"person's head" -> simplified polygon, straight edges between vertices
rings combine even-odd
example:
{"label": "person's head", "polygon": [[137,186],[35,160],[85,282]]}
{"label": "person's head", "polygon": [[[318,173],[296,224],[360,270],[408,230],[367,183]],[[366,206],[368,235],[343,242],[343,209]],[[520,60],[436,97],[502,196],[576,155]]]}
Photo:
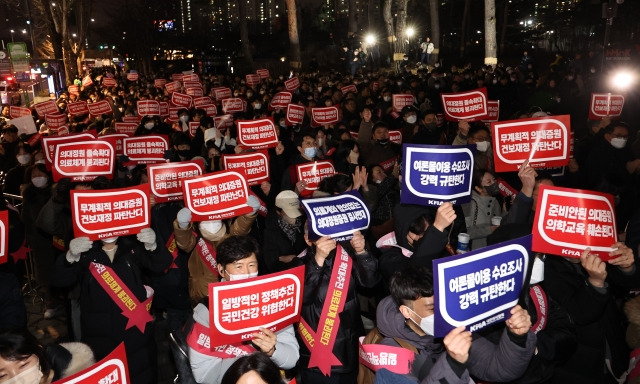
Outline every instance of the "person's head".
{"label": "person's head", "polygon": [[351,139],[347,139],[340,142],[335,154],[335,159],[342,160],[346,159],[347,163],[358,164],[360,153],[359,147],[356,141]]}
{"label": "person's head", "polygon": [[2,140],[6,142],[11,143],[15,142],[18,138],[18,129],[15,125],[11,124],[7,125],[2,128]]}
{"label": "person's head", "polygon": [[434,110],[427,110],[424,112],[424,116],[422,120],[423,124],[428,128],[435,128],[437,124],[437,116]]}
{"label": "person's head", "polygon": [[219,244],[216,250],[217,256],[217,266],[220,276],[230,281],[256,277],[258,273],[258,268],[259,244],[253,237],[247,236],[239,236],[235,235],[227,238]]}
{"label": "person's head", "polygon": [[171,137],[172,147],[175,152],[180,156],[181,160],[185,160],[189,157],[191,153],[190,148],[191,141],[187,133],[183,132],[175,132]]}
{"label": "person's head", "polygon": [[15,383],[31,383],[35,384],[47,382],[51,371],[45,350],[27,330],[21,331],[11,331],[0,334],[0,383],[10,382]]}
{"label": "person's head", "polygon": [[30,182],[37,188],[45,188],[51,184],[51,179],[45,165],[39,163],[31,166],[26,170],[25,175],[25,181]]}
{"label": "person's head", "polygon": [[344,174],[338,173],[331,176],[323,178],[320,182],[318,186],[319,191],[327,193],[331,195],[339,194],[351,190],[353,187],[353,181],[352,177]]}
{"label": "person's head", "polygon": [[26,143],[22,142],[19,142],[17,147],[16,154],[16,158],[20,165],[26,166],[30,164],[31,163],[32,155],[32,150],[30,146]]}
{"label": "person's head", "polygon": [[318,147],[322,147],[322,146],[326,145],[327,134],[326,133],[325,129],[321,127],[315,129],[315,136]]}
{"label": "person's head", "polygon": [[371,183],[378,184],[379,184],[387,178],[387,175],[382,166],[378,165],[373,165],[368,169],[368,173],[370,178]]}
{"label": "person's head", "polygon": [[433,335],[434,296],[432,272],[424,267],[411,265],[395,272],[390,281],[389,288],[392,298],[397,305],[400,312],[407,321],[407,325],[413,330],[421,336],[428,334]]}
{"label": "person's head", "polygon": [[617,149],[621,149],[625,147],[627,143],[629,135],[629,128],[627,124],[623,122],[616,121],[610,124],[603,129],[604,137],[613,147]]}
{"label": "person's head", "polygon": [[482,169],[473,171],[473,176],[472,183],[475,191],[484,196],[497,196],[499,193],[499,189],[496,177],[494,173],[488,170]]}
{"label": "person's head", "polygon": [[221,384],[280,384],[284,383],[278,367],[266,354],[260,352],[242,357],[235,361],[226,371],[222,379]]}
{"label": "person's head", "polygon": [[276,212],[282,220],[292,225],[296,223],[297,219],[303,215],[303,214],[299,207],[300,206],[299,199],[298,195],[294,192],[290,190],[284,190],[279,193],[276,197],[275,202]]}
{"label": "person's head", "polygon": [[532,211],[535,211],[536,208],[539,191],[541,185],[550,186],[554,186],[554,183],[550,174],[542,172],[539,172],[536,180],[532,194],[533,203],[532,206]]}
{"label": "person's head", "polygon": [[189,120],[190,116],[189,114],[189,110],[185,108],[182,108],[177,111],[177,113],[178,117],[181,123],[182,123],[186,124]]}
{"label": "person's head", "polygon": [[373,140],[377,141],[379,144],[384,145],[388,143],[389,141],[389,129],[386,123],[382,122],[377,122],[373,127],[372,134]]}
{"label": "person's head", "polygon": [[403,119],[406,123],[411,124],[415,124],[417,121],[418,116],[417,115],[417,111],[415,107],[411,106],[407,106],[403,107],[402,112]]}
{"label": "person's head", "polygon": [[301,155],[308,160],[312,160],[316,157],[317,151],[317,146],[316,139],[314,135],[310,133],[304,133],[297,141],[297,148]]}
{"label": "person's head", "polygon": [[479,152],[487,152],[490,146],[490,142],[491,138],[489,129],[485,126],[480,124],[476,124],[471,126],[469,130],[467,143],[470,145],[476,145]]}

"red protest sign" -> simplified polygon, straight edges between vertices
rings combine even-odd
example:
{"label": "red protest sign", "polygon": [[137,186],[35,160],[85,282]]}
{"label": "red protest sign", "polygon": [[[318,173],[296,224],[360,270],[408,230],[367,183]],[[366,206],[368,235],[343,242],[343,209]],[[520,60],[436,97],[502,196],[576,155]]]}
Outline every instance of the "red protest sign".
{"label": "red protest sign", "polygon": [[483,122],[497,122],[499,119],[499,105],[500,101],[496,101],[487,101],[487,109],[488,113],[487,113],[486,117],[481,120]]}
{"label": "red protest sign", "polygon": [[299,79],[296,77],[294,77],[284,82],[286,90],[291,91],[293,91],[299,88],[300,84]]}
{"label": "red protest sign", "polygon": [[182,81],[185,82],[199,82],[200,80],[198,74],[193,73],[189,73],[187,74],[183,74]]}
{"label": "red protest sign", "polygon": [[609,254],[612,250],[611,246],[617,241],[617,234],[613,196],[604,193],[540,185],[533,228],[532,251],[562,256],[579,258],[584,249],[588,247],[604,261],[610,260]]}
{"label": "red protest sign", "polygon": [[150,135],[146,136],[128,137],[123,140],[124,150],[124,155],[128,157],[131,162],[135,164],[143,164],[165,162],[164,153],[169,149],[168,139],[166,135]]}
{"label": "red protest sign", "polygon": [[345,95],[350,92],[357,93],[357,88],[354,84],[350,84],[341,88],[341,92]]}
{"label": "red protest sign", "polygon": [[516,190],[511,186],[504,180],[503,179],[498,177],[497,180],[498,185],[500,193],[503,197],[508,197],[517,195],[518,191]]}
{"label": "red protest sign", "polygon": [[67,115],[65,114],[47,114],[45,117],[45,121],[48,127],[52,129],[57,129],[67,124]]}
{"label": "red protest sign", "polygon": [[9,109],[9,114],[10,118],[17,118],[25,116],[30,116],[32,111],[28,108],[24,107],[10,106]]}
{"label": "red protest sign", "polygon": [[57,131],[54,129],[50,129],[51,132],[55,132],[58,136],[62,136],[67,135],[69,134],[69,130],[68,126],[65,125],[58,128]]}
{"label": "red protest sign", "polygon": [[150,193],[149,184],[142,184],[138,186],[119,189],[95,190],[71,190],[71,204],[74,232],[75,237],[86,236],[93,240],[136,234],[142,229],[150,226],[150,206],[148,197]]}
{"label": "red protest sign", "polygon": [[68,88],[68,92],[73,95],[79,96],[80,92],[80,87],[76,85],[69,85]]}
{"label": "red protest sign", "polygon": [[250,86],[254,86],[259,84],[261,79],[259,75],[257,74],[247,74],[246,77],[246,84]]}
{"label": "red protest sign", "polygon": [[115,130],[119,133],[125,134],[129,136],[133,136],[133,135],[137,129],[138,125],[137,123],[136,123],[115,122]]}
{"label": "red protest sign", "polygon": [[291,103],[292,99],[292,93],[290,92],[284,91],[276,94],[271,100],[269,105],[271,109],[276,109],[285,108]]}
{"label": "red protest sign", "polygon": [[137,107],[138,115],[142,116],[155,115],[160,115],[160,105],[158,101],[154,100],[137,100]]}
{"label": "red protest sign", "polygon": [[134,82],[138,80],[139,76],[139,74],[137,73],[127,73],[126,76],[127,80]]}
{"label": "red protest sign", "polygon": [[190,179],[183,180],[183,189],[185,202],[185,206],[189,208],[194,217],[194,221],[211,220],[218,220],[225,219],[250,213],[252,209],[247,203],[248,189],[247,184],[243,176],[237,172],[229,171],[221,171]]}
{"label": "red protest sign", "polygon": [[623,95],[619,95],[608,93],[592,93],[591,96],[589,115],[589,120],[599,120],[607,116],[615,118],[619,118],[622,111],[625,99]]}
{"label": "red protest sign", "polygon": [[8,251],[9,227],[8,210],[0,211],[0,264],[6,263],[8,260]]}
{"label": "red protest sign", "polygon": [[325,125],[337,122],[339,121],[339,112],[337,106],[333,106],[329,107],[315,107],[311,109],[312,118],[316,125]]}
{"label": "red protest sign", "polygon": [[216,87],[211,90],[213,97],[217,100],[221,100],[232,97],[232,92],[230,88],[226,87]]}
{"label": "red protest sign", "polygon": [[44,102],[38,103],[33,106],[38,114],[38,115],[42,117],[46,115],[47,114],[55,114],[59,113],[59,110],[55,101],[56,100],[49,100]]}
{"label": "red protest sign", "polygon": [[389,139],[390,141],[398,144],[402,144],[402,135],[401,131],[397,130],[390,130],[389,133]]}
{"label": "red protest sign", "polygon": [[129,123],[136,123],[136,124],[140,123],[143,117],[144,116],[123,116],[122,118],[122,122]]}
{"label": "red protest sign", "polygon": [[305,108],[306,107],[294,104],[289,104],[287,107],[286,121],[287,125],[302,124],[304,118],[305,112]]}
{"label": "red protest sign", "polygon": [[190,88],[201,88],[202,90],[202,84],[198,81],[183,81],[183,85],[185,89]]}
{"label": "red protest sign", "polygon": [[85,88],[91,85],[93,85],[93,82],[90,76],[86,75],[82,80],[82,87],[86,87]]}
{"label": "red protest sign", "polygon": [[68,109],[70,115],[75,116],[84,115],[89,113],[88,105],[86,101],[81,101],[79,102],[68,103],[67,106],[67,111]]}
{"label": "red protest sign", "polygon": [[265,78],[269,78],[270,76],[269,70],[267,69],[258,69],[256,72],[256,73],[261,79]]}
{"label": "red protest sign", "polygon": [[222,101],[222,109],[225,114],[238,112],[242,112],[246,111],[246,101],[241,98],[228,98],[223,100]]}
{"label": "red protest sign", "polygon": [[167,80],[165,79],[154,79],[154,87],[157,88],[161,88],[167,84]]}
{"label": "red protest sign", "polygon": [[160,109],[160,116],[164,117],[169,116],[169,103],[167,102],[161,102],[159,103]]}
{"label": "red protest sign", "polygon": [[113,178],[115,159],[115,149],[111,143],[104,141],[95,140],[93,141],[79,141],[68,143],[58,144],[55,149],[54,160],[52,170],[53,177],[56,182],[63,178],[70,178],[72,182],[87,181],[91,181],[100,176],[104,176],[109,179]]}
{"label": "red protest sign", "polygon": [[116,157],[124,154],[124,147],[123,142],[124,138],[130,137],[130,135],[119,133],[113,133],[105,135],[99,137],[98,140],[105,141],[109,142],[115,149],[115,155]]}
{"label": "red protest sign", "polygon": [[233,116],[229,114],[225,114],[220,116],[214,117],[214,125],[217,129],[222,131],[233,126]]}
{"label": "red protest sign", "polygon": [[217,115],[217,109],[215,105],[213,104],[204,104],[206,105],[201,105],[199,108],[204,110],[207,116],[212,117]]}
{"label": "red protest sign", "polygon": [[185,94],[177,92],[172,93],[171,103],[177,106],[186,108],[190,108],[192,101],[192,96]]}
{"label": "red protest sign", "polygon": [[238,120],[236,123],[238,131],[238,140],[240,145],[250,147],[256,149],[260,149],[276,147],[278,142],[278,139],[275,125],[272,118],[268,117],[263,119],[255,120]]}
{"label": "red protest sign", "polygon": [[209,284],[210,332],[210,341],[211,347],[227,344],[239,343],[251,339],[253,334],[261,328],[267,328],[275,332],[300,320],[304,279],[304,265],[284,271],[264,276],[238,281]]}
{"label": "red protest sign", "polygon": [[151,187],[151,191],[156,197],[156,202],[159,203],[179,200],[183,200],[183,195],[182,180],[204,174],[204,166],[202,160],[190,161],[161,164],[155,164],[147,166],[148,178]]}
{"label": "red protest sign", "polygon": [[176,107],[170,106],[169,109],[169,113],[167,119],[170,122],[178,122],[179,120],[178,111],[179,111],[184,108],[182,107]]}
{"label": "red protest sign", "polygon": [[446,119],[449,121],[455,121],[464,120],[475,121],[483,119],[487,114],[487,91],[485,87],[466,92],[450,93],[442,93],[441,97]]}
{"label": "red protest sign", "polygon": [[165,84],[165,88],[166,90],[169,94],[180,91],[181,87],[181,83],[178,81],[172,81],[174,82],[166,83]]}
{"label": "red protest sign", "polygon": [[85,132],[63,136],[52,136],[42,137],[42,147],[46,162],[47,169],[50,169],[55,157],[55,147],[60,144],[73,142],[75,141],[92,140],[98,137],[94,130]]}
{"label": "red protest sign", "polygon": [[88,368],[73,375],[54,382],[53,384],[130,384],[130,380],[125,347],[124,342],[102,360]]}
{"label": "red protest sign", "polygon": [[267,151],[257,151],[253,152],[230,155],[224,155],[222,159],[225,170],[237,171],[243,175],[249,186],[257,185],[265,181],[269,181],[269,159]]}
{"label": "red protest sign", "polygon": [[103,77],[102,82],[102,86],[108,88],[113,87],[117,85],[116,80],[113,78],[107,77]]}
{"label": "red protest sign", "polygon": [[335,174],[335,170],[332,161],[315,161],[296,165],[296,169],[298,180],[306,182],[306,186],[301,195],[306,197],[311,195],[318,187],[321,180]]}
{"label": "red protest sign", "polygon": [[408,105],[410,106],[414,104],[415,100],[414,96],[410,94],[393,94],[392,97],[392,103],[394,111],[399,112],[406,106]]}
{"label": "red protest sign", "polygon": [[171,75],[171,80],[176,81],[183,81],[183,79],[185,75],[181,73],[175,73]]}
{"label": "red protest sign", "polygon": [[105,114],[112,114],[113,112],[112,108],[108,101],[104,100],[88,104],[88,109],[91,115],[95,116]]}
{"label": "red protest sign", "polygon": [[194,107],[198,108],[203,106],[205,105],[212,104],[213,102],[213,100],[208,96],[199,96],[201,97],[197,97],[193,98],[193,103]]}
{"label": "red protest sign", "polygon": [[187,87],[185,91],[187,95],[194,97],[202,97],[204,94],[202,87]]}
{"label": "red protest sign", "polygon": [[197,122],[188,122],[188,132],[191,138],[193,138],[196,136],[198,127],[200,126],[200,122],[199,121]]}
{"label": "red protest sign", "polygon": [[549,117],[524,119],[492,123],[492,129],[495,172],[502,172],[517,171],[524,160],[529,160],[529,165],[536,168],[568,165],[570,152],[570,115],[565,115]]}

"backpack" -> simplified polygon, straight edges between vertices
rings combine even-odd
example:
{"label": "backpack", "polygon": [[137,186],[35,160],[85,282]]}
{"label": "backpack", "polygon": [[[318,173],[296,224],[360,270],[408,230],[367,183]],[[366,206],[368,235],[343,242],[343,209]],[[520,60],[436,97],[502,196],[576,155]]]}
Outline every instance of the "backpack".
{"label": "backpack", "polygon": [[[357,382],[359,384],[374,384],[376,372],[371,369],[367,367],[361,363],[359,363]],[[373,328],[365,337],[362,344],[380,344],[385,336],[381,334],[377,328]],[[410,350],[417,355],[419,353],[417,349],[411,344],[404,340],[397,338],[393,338],[395,342],[399,344],[400,347]]]}

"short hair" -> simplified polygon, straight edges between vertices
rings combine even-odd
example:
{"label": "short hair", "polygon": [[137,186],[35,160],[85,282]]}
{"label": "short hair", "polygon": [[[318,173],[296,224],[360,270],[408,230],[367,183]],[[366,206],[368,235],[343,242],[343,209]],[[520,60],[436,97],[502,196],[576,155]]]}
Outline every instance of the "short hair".
{"label": "short hair", "polygon": [[260,251],[258,242],[253,237],[247,236],[233,235],[224,240],[218,247],[216,251],[218,264],[224,266],[249,257],[253,254],[258,258]]}
{"label": "short hair", "polygon": [[262,379],[264,381],[270,384],[280,384],[284,383],[278,366],[265,354],[261,352],[257,352],[250,355],[241,357],[232,364],[225,373],[220,384],[236,384],[240,377],[246,373],[254,370]]}
{"label": "short hair", "polygon": [[187,145],[191,145],[191,140],[189,136],[186,132],[174,132],[171,136],[171,142],[172,146]]}
{"label": "short hair", "polygon": [[393,299],[398,306],[403,305],[411,307],[409,302],[424,297],[429,297],[434,296],[432,272],[424,267],[409,264],[404,267],[393,274],[390,281],[389,290]]}
{"label": "short hair", "polygon": [[607,125],[603,130],[604,135],[605,134],[607,133],[612,134],[616,127],[620,127],[625,128],[628,132],[632,132],[631,131],[628,124],[624,122],[620,121],[615,121]]}
{"label": "short hair", "polygon": [[473,171],[472,178],[472,186],[478,186],[480,187],[482,183],[482,178],[484,177],[485,173],[488,173],[497,178],[495,174],[491,171],[487,169],[478,169]]}
{"label": "short hair", "polygon": [[325,178],[320,181],[318,188],[320,191],[325,192],[331,194],[339,194],[348,191],[353,185],[353,180],[351,176],[339,173],[330,176]]}
{"label": "short hair", "polygon": [[389,130],[388,124],[387,123],[382,121],[377,121],[373,126],[372,130],[372,134],[374,134],[375,133],[377,129],[382,128]]}
{"label": "short hair", "polygon": [[485,131],[490,136],[491,134],[490,129],[485,126],[484,124],[472,124],[470,128],[468,133],[468,137],[472,137],[473,136],[480,131]]}
{"label": "short hair", "polygon": [[44,377],[48,377],[50,370],[50,364],[45,350],[43,346],[39,344],[35,337],[26,329],[24,330],[8,331],[0,334],[0,357],[9,361],[23,361],[27,359],[32,355],[35,355],[39,361],[40,369],[44,375]]}

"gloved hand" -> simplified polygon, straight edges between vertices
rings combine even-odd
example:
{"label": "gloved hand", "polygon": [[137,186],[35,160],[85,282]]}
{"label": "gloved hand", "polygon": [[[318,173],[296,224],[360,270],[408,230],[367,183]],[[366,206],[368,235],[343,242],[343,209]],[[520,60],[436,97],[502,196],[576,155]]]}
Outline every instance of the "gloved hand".
{"label": "gloved hand", "polygon": [[66,258],[69,263],[80,261],[80,254],[86,252],[92,248],[93,242],[87,237],[79,237],[71,240],[69,246],[69,250],[67,253]]}
{"label": "gloved hand", "polygon": [[258,211],[260,207],[260,203],[259,199],[255,196],[253,195],[249,195],[247,199],[247,205],[249,205],[253,210],[251,214],[252,215],[253,215]]}
{"label": "gloved hand", "polygon": [[177,221],[179,225],[179,227],[184,229],[188,227],[190,222],[191,222],[192,216],[192,215],[191,211],[187,208],[183,208],[178,212],[177,217]]}
{"label": "gloved hand", "polygon": [[156,242],[156,235],[152,228],[143,228],[137,235],[137,239],[144,244],[145,248],[149,251],[154,251],[157,245]]}

